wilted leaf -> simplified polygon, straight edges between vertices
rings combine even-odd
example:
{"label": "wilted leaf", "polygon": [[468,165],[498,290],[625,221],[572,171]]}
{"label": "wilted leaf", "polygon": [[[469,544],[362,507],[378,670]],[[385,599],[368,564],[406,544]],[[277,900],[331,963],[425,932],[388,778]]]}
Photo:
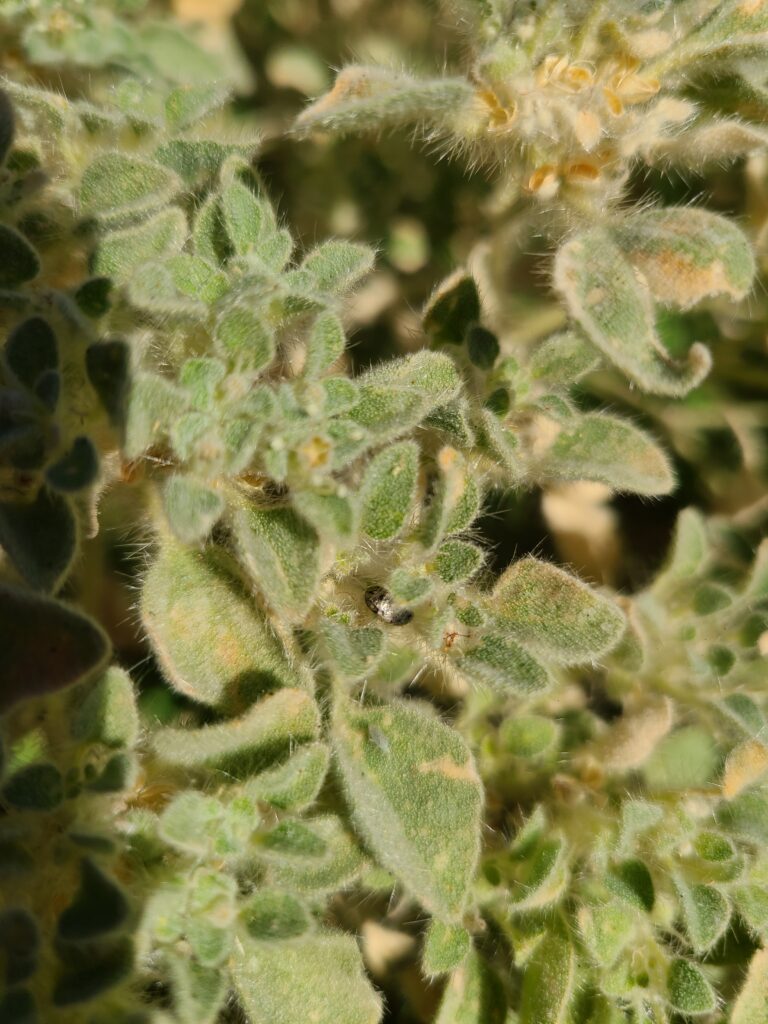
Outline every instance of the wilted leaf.
{"label": "wilted leaf", "polygon": [[615,233],[623,250],[634,266],[639,269],[657,301],[686,309],[708,296],[724,294],[735,300],[742,299],[749,292],[755,273],[755,262],[748,239],[732,221],[705,210],[688,207],[670,208],[637,212],[623,220]]}
{"label": "wilted leaf", "polygon": [[574,237],[559,250],[555,259],[554,284],[565,300],[570,313],[596,347],[645,391],[671,397],[684,395],[703,380],[711,365],[711,356],[703,345],[696,343],[690,349],[684,363],[678,364],[664,348],[656,333],[653,303],[647,287],[640,281],[619,247],[604,228],[593,228]]}

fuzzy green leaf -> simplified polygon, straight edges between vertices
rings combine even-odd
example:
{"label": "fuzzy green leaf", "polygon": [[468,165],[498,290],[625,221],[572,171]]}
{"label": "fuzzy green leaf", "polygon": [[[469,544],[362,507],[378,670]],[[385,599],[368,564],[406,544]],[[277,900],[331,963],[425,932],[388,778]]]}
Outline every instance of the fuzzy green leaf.
{"label": "fuzzy green leaf", "polygon": [[339,240],[330,240],[317,247],[308,254],[301,265],[301,269],[308,271],[320,292],[344,293],[372,269],[374,261],[374,251],[365,245]]}
{"label": "fuzzy green leaf", "polygon": [[454,448],[447,446],[439,450],[436,461],[439,473],[428,505],[424,513],[420,533],[421,543],[428,549],[436,547],[445,535],[460,532],[470,526],[479,513],[481,497],[481,491],[464,457]]}
{"label": "fuzzy green leaf", "polygon": [[589,952],[599,966],[605,968],[612,966],[620,954],[627,946],[635,932],[637,915],[634,911],[617,900],[611,900],[595,906],[582,906],[578,912],[578,921],[580,934]]}
{"label": "fuzzy green leaf", "polygon": [[297,120],[297,127],[304,132],[323,127],[338,132],[367,130],[388,125],[404,125],[431,121],[435,119],[441,122],[455,116],[458,109],[473,102],[474,91],[470,83],[463,78],[449,78],[419,79],[387,68],[350,66],[340,72],[332,90],[306,109]]}
{"label": "fuzzy green leaf", "polygon": [[[158,822],[158,834],[167,843],[177,849],[200,856],[204,856],[212,851],[214,840],[221,829],[224,816],[224,808],[218,800],[194,790],[189,790],[176,796],[163,811]],[[254,813],[253,828],[258,826],[258,815]]]}
{"label": "fuzzy green leaf", "polygon": [[166,544],[145,578],[141,601],[143,622],[168,680],[178,691],[202,703],[243,708],[260,695],[284,687],[300,685],[300,677],[289,662],[281,643],[250,596],[233,562],[220,550],[209,548],[199,552],[174,544]]}
{"label": "fuzzy green leaf", "polygon": [[208,262],[215,267],[225,264],[234,253],[233,245],[228,235],[219,194],[213,193],[206,200],[199,209],[194,221],[193,235],[195,254]]}
{"label": "fuzzy green leaf", "polygon": [[705,568],[709,559],[710,549],[703,517],[696,509],[690,508],[683,510],[678,517],[671,548],[663,569],[654,582],[652,588],[654,592],[662,593],[669,587],[689,580],[702,572]]}
{"label": "fuzzy green leaf", "polygon": [[576,235],[560,249],[555,259],[554,285],[563,296],[572,316],[603,355],[628,375],[639,387],[648,392],[672,397],[684,395],[702,381],[711,366],[711,358],[707,349],[698,342],[691,347],[683,364],[676,363],[662,345],[656,333],[653,304],[650,294],[608,232],[600,227]]}
{"label": "fuzzy green leaf", "polygon": [[541,382],[547,389],[569,391],[578,380],[596,368],[600,362],[599,357],[584,337],[573,330],[552,335],[535,348],[531,356],[528,366],[528,372],[533,382]]}
{"label": "fuzzy green leaf", "polygon": [[501,621],[512,637],[564,664],[573,664],[599,657],[615,646],[625,629],[625,619],[618,607],[573,576],[550,564],[527,556],[512,564],[498,580],[488,607]]}
{"label": "fuzzy green leaf", "polygon": [[225,309],[217,320],[214,335],[217,348],[223,357],[230,359],[235,365],[244,370],[255,373],[267,367],[274,358],[276,350],[274,332],[264,315],[265,311],[261,311],[241,302]]}
{"label": "fuzzy green leaf", "polygon": [[735,907],[743,921],[752,932],[760,936],[768,935],[768,892],[763,886],[755,885],[739,885],[732,892]]}
{"label": "fuzzy green leaf", "polygon": [[323,493],[313,490],[297,490],[292,492],[292,500],[299,514],[314,527],[318,535],[342,545],[347,544],[352,541],[356,529],[357,509],[351,498],[331,493]]}
{"label": "fuzzy green leaf", "polygon": [[422,957],[422,967],[428,977],[447,973],[459,967],[466,958],[471,948],[471,938],[466,929],[459,925],[447,924],[438,920],[432,920],[426,935]]}
{"label": "fuzzy green leaf", "polygon": [[249,935],[255,940],[288,939],[304,934],[311,927],[307,909],[295,896],[288,892],[280,890],[259,889],[248,901],[241,912],[241,919]]}
{"label": "fuzzy green leaf", "polygon": [[221,200],[224,222],[236,254],[243,255],[254,249],[258,250],[259,244],[276,231],[276,225],[273,211],[267,200],[257,196],[245,185],[238,181],[234,181],[223,190]]}
{"label": "fuzzy green leaf", "polygon": [[455,364],[446,356],[438,353],[423,351],[407,357],[382,364],[356,379],[360,390],[360,401],[350,412],[352,419],[362,427],[371,431],[379,442],[407,433],[433,410],[453,398],[460,388],[460,379]]}
{"label": "fuzzy green leaf", "polygon": [[269,804],[281,810],[299,811],[311,804],[317,796],[325,778],[330,760],[329,750],[324,744],[310,743],[299,748],[285,763],[261,773],[248,782],[248,792],[255,799]]}
{"label": "fuzzy green leaf", "polygon": [[165,205],[181,184],[174,174],[166,168],[152,162],[117,152],[103,154],[90,164],[83,175],[79,191],[79,200],[86,212],[115,220],[127,214],[136,214]]}
{"label": "fuzzy green leaf", "polygon": [[139,722],[133,683],[129,675],[119,667],[110,667],[104,675],[93,684],[75,706],[70,726],[72,737],[81,742],[103,744],[109,747],[132,747],[138,738]]}
{"label": "fuzzy green leaf", "polygon": [[135,269],[153,258],[180,251],[187,234],[187,227],[184,215],[180,209],[172,208],[156,214],[139,225],[107,234],[99,244],[93,263],[93,273],[111,277],[121,281],[127,281]]}
{"label": "fuzzy green leaf", "polygon": [[448,540],[441,545],[436,554],[434,562],[435,571],[444,583],[453,584],[467,580],[476,574],[482,566],[485,558],[483,549],[472,543],[460,540]]}
{"label": "fuzzy green leaf", "polygon": [[460,919],[479,854],[479,829],[483,798],[482,789],[470,753],[458,733],[411,702],[397,702],[381,707],[363,707],[347,701],[337,708],[334,724],[335,745],[340,768],[354,818],[382,865],[395,874],[404,886],[438,919],[450,922]]}
{"label": "fuzzy green leaf", "polygon": [[215,1024],[227,996],[226,975],[217,968],[202,966],[186,955],[176,955],[166,950],[165,955],[172,983],[174,1014],[180,1024]]}
{"label": "fuzzy green leaf", "polygon": [[206,314],[205,306],[194,298],[186,297],[177,286],[174,274],[166,263],[157,260],[144,263],[135,269],[127,282],[127,290],[132,304],[138,309],[145,310],[160,320],[198,320]]}
{"label": "fuzzy green leaf", "polygon": [[205,82],[198,86],[189,84],[175,88],[170,92],[165,101],[164,107],[166,122],[173,131],[186,128],[205,117],[223,104],[226,98],[226,94],[220,86]]}
{"label": "fuzzy green leaf", "polygon": [[536,462],[534,469],[537,475],[556,480],[593,480],[609,484],[614,490],[649,495],[661,495],[669,493],[675,485],[674,473],[665,454],[647,434],[628,422],[604,413],[593,413],[579,417],[575,424],[564,425],[549,448]]}
{"label": "fuzzy green leaf", "polygon": [[370,537],[377,540],[390,539],[398,534],[407,523],[415,502],[419,463],[419,449],[415,443],[407,441],[393,445],[376,455],[368,465],[361,487],[361,522],[363,531]]}
{"label": "fuzzy green leaf", "polygon": [[383,631],[374,627],[352,628],[342,623],[327,619],[322,621],[320,630],[330,663],[338,670],[341,675],[349,680],[359,679],[372,671],[385,651],[385,639]]}
{"label": "fuzzy green leaf", "polygon": [[743,984],[737,996],[729,1019],[731,1024],[764,1024],[768,1019],[768,949],[759,949],[754,952]]}
{"label": "fuzzy green leaf", "polygon": [[389,593],[395,604],[409,605],[420,603],[427,599],[433,590],[433,581],[428,577],[417,571],[412,571],[399,567],[393,571],[388,580],[385,588]]}
{"label": "fuzzy green leaf", "polygon": [[527,853],[527,845],[521,837],[517,836],[515,854],[519,856],[526,856],[511,891],[512,908],[517,912],[535,910],[550,906],[560,899],[569,879],[567,851],[564,841],[560,838],[548,839],[534,846],[531,852]]}
{"label": "fuzzy green leaf", "polygon": [[636,212],[624,220],[615,232],[621,247],[634,266],[639,269],[657,301],[687,309],[708,296],[723,294],[734,300],[741,300],[750,290],[755,272],[755,262],[748,239],[732,221],[705,210],[688,207]]}
{"label": "fuzzy green leaf", "polygon": [[291,508],[264,509],[253,506],[243,506],[235,514],[234,522],[237,541],[244,563],[269,604],[290,621],[303,620],[314,597],[320,578],[319,539],[315,530]]}
{"label": "fuzzy green leaf", "polygon": [[485,683],[504,692],[523,694],[533,694],[544,691],[552,685],[552,679],[548,671],[527,651],[512,640],[492,635],[484,637],[479,644],[466,650],[457,662],[462,672],[468,679]]}
{"label": "fuzzy green leaf", "polygon": [[291,891],[315,896],[338,891],[348,886],[358,878],[366,864],[362,853],[337,816],[325,815],[300,822],[285,821],[270,835],[271,845],[262,843],[257,852],[267,866],[269,882]]}
{"label": "fuzzy green leaf", "polygon": [[711,732],[702,727],[693,725],[678,729],[662,739],[642,768],[650,789],[658,791],[669,790],[681,790],[706,786],[712,779],[719,763],[719,755]]}
{"label": "fuzzy green leaf", "polygon": [[191,477],[175,474],[168,479],[163,488],[163,500],[165,512],[174,535],[184,543],[193,543],[204,539],[218,520],[224,509],[224,500],[220,493],[207,487]]}
{"label": "fuzzy green leaf", "polygon": [[236,778],[243,778],[253,774],[286,754],[292,744],[316,740],[319,729],[319,713],[314,700],[305,691],[284,689],[259,701],[243,717],[196,729],[162,728],[153,735],[154,754],[166,763],[181,769],[206,769],[225,773]]}
{"label": "fuzzy green leaf", "polygon": [[518,715],[504,720],[499,729],[499,742],[504,750],[518,757],[527,758],[535,758],[551,750],[558,738],[559,732],[557,724],[549,718],[538,715]]}
{"label": "fuzzy green leaf", "polygon": [[377,1024],[381,1015],[380,999],[365,977],[358,948],[352,937],[330,932],[279,941],[259,941],[245,935],[235,948],[232,966],[234,984],[252,1024],[296,1024],[311,1014],[314,1024]]}
{"label": "fuzzy green leaf", "polygon": [[[685,61],[706,56],[707,61],[714,59],[762,55],[768,42],[768,9],[762,0],[724,0],[691,34],[680,51]],[[669,59],[674,59],[675,54],[671,54]]]}
{"label": "fuzzy green leaf", "polygon": [[692,1016],[706,1014],[714,1011],[717,1005],[717,999],[715,993],[699,967],[691,962],[679,958],[672,961],[667,976],[668,997],[672,1006],[681,1013]]}
{"label": "fuzzy green leaf", "polygon": [[227,277],[206,260],[188,253],[180,253],[164,261],[164,265],[170,274],[175,287],[181,294],[189,299],[209,305],[214,305],[230,288]]}
{"label": "fuzzy green leaf", "polygon": [[631,905],[644,912],[650,912],[653,908],[655,901],[655,890],[652,877],[647,866],[643,861],[636,859],[631,859],[619,862],[605,877],[606,887],[614,894]]}
{"label": "fuzzy green leaf", "polygon": [[342,323],[336,315],[325,311],[317,319],[313,325],[306,344],[306,355],[303,370],[303,376],[312,379],[317,378],[327,371],[344,353],[346,345],[346,340]]}
{"label": "fuzzy green leaf", "polygon": [[519,1017],[521,1024],[562,1024],[566,1019],[577,983],[576,968],[576,953],[564,927],[557,925],[547,932],[536,947],[523,977]]}
{"label": "fuzzy green leaf", "polygon": [[719,939],[728,925],[730,917],[730,905],[721,892],[712,885],[688,885],[678,878],[677,886],[688,936],[694,949],[700,953],[705,952]]}

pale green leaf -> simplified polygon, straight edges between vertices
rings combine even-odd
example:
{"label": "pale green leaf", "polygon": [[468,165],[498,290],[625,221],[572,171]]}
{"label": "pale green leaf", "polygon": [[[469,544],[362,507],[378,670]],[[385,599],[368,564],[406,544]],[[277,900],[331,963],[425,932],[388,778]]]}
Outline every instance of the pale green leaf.
{"label": "pale green leaf", "polygon": [[258,941],[245,934],[235,946],[231,967],[235,987],[252,1024],[297,1024],[311,1019],[314,1024],[377,1024],[381,1016],[381,1001],[364,975],[362,960],[354,939],[350,936],[329,932],[279,941]]}
{"label": "pale green leaf", "polygon": [[606,483],[615,490],[652,496],[670,493],[675,484],[675,477],[668,458],[650,436],[625,420],[603,413],[591,413],[578,418],[574,424],[563,425],[546,451],[536,459],[533,470],[540,478],[558,480],[591,480]]}
{"label": "pale green leaf", "polygon": [[225,704],[235,709],[245,707],[261,694],[280,688],[301,685],[302,676],[292,667],[281,643],[248,592],[234,564],[225,553],[212,547],[200,551],[171,543],[164,546],[145,578],[141,599],[142,619],[164,673],[173,687],[190,698],[212,705]]}
{"label": "pale green leaf", "polygon": [[361,487],[361,523],[363,531],[369,536],[377,540],[389,539],[397,535],[407,523],[415,502],[419,463],[419,448],[414,442],[406,441],[392,446],[377,454],[368,465]]}
{"label": "pale green leaf", "polygon": [[557,923],[544,936],[536,947],[524,973],[519,1014],[520,1024],[561,1024],[566,1020],[577,983],[576,953],[564,926]]}
{"label": "pale green leaf", "polygon": [[234,522],[237,541],[244,562],[255,582],[270,605],[289,621],[303,620],[314,597],[320,580],[319,539],[315,529],[291,508],[277,508],[271,509],[243,505],[235,514]]}
{"label": "pale green leaf", "polygon": [[341,774],[352,809],[353,818],[378,859],[438,919],[450,922],[460,920],[479,853],[479,832],[483,798],[482,788],[470,752],[457,732],[414,703],[400,702],[367,708],[346,700],[337,707],[334,722],[334,740]]}
{"label": "pale green leaf", "polygon": [[625,619],[618,607],[610,600],[600,595],[577,578],[550,564],[527,556],[512,564],[498,580],[488,603],[489,610],[497,616],[512,637],[564,664],[574,664],[599,657],[615,646],[624,631]]}

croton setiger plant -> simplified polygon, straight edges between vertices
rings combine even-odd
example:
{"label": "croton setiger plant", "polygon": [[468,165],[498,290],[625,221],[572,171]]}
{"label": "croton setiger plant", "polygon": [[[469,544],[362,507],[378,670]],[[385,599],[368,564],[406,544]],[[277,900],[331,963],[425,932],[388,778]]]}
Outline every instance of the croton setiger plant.
{"label": "croton setiger plant", "polygon": [[[483,230],[463,263],[434,288],[402,351],[353,360],[354,308],[377,257],[366,241],[335,238],[300,247],[269,198],[247,109],[233,105],[231,63],[161,5],[135,0],[5,0],[0,5],[0,317],[0,990],[1,1024],[548,1024],[768,1024],[768,542],[759,543],[765,502],[726,515],[685,507],[654,573],[618,592],[533,549],[500,558],[489,495],[573,493],[576,482],[650,500],[676,491],[676,463],[658,438],[668,407],[691,408],[722,344],[765,333],[768,317],[756,278],[767,238],[759,220],[641,191],[642,175],[719,174],[768,181],[768,2],[756,0],[464,0],[430,16],[463,32],[466,69],[429,77],[386,65],[351,66],[285,130],[296,157],[345,133],[368,133],[371,150],[388,145],[375,131],[404,127],[494,183]],[[129,588],[143,653],[130,655],[106,596],[108,577]],[[710,346],[669,329],[707,310]],[[511,273],[513,259],[535,247],[536,275]],[[146,700],[146,665],[162,680],[163,705]]]}

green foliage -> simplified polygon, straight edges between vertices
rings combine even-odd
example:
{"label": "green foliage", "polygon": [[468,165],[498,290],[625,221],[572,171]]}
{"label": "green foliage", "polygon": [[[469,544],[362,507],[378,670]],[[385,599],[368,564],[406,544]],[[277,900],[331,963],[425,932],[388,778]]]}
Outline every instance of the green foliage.
{"label": "green foliage", "polygon": [[[244,3],[236,35],[263,40],[256,99],[230,33],[195,29],[143,0],[8,0],[0,13],[5,75],[0,93],[0,588],[0,875],[0,1019],[49,1024],[372,1024],[395,1015],[422,1024],[656,1024],[698,1017],[765,1024],[768,842],[765,658],[768,647],[768,549],[765,544],[764,367],[766,16],[764,2],[448,2],[446,17],[426,19],[415,0],[339,5]],[[366,54],[300,115],[288,148],[282,80],[315,97],[343,50]],[[478,173],[460,184],[458,165],[432,170],[434,148],[466,159]],[[721,459],[723,424],[741,447],[737,470]],[[396,133],[403,127],[429,147],[420,164]],[[261,179],[256,124],[268,141]],[[290,61],[269,49],[288,34]],[[364,147],[335,134],[374,133]],[[412,31],[429,43],[408,55]]]}
{"label": "green foliage", "polygon": [[478,854],[477,832],[482,805],[481,787],[469,752],[457,734],[422,709],[402,702],[381,707],[357,708],[351,703],[340,706],[334,727],[336,752],[353,815],[378,858],[428,910],[441,920],[456,921],[464,909]]}

